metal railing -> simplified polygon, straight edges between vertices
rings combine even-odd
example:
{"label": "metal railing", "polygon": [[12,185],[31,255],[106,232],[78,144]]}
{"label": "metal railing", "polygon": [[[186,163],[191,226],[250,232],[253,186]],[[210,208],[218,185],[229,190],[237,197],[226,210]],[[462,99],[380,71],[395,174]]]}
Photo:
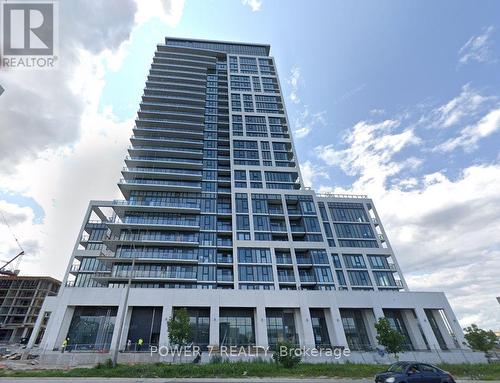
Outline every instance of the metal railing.
{"label": "metal railing", "polygon": [[155,173],[168,174],[178,174],[202,176],[201,171],[188,169],[182,169],[160,168],[156,168],[136,167],[123,167],[121,171],[130,172],[139,172],[155,174]]}
{"label": "metal railing", "polygon": [[202,160],[194,159],[175,158],[169,157],[164,157],[142,156],[130,156],[126,155],[125,160],[147,161],[164,162],[181,163],[185,163],[197,165],[202,165]]}
{"label": "metal railing", "polygon": [[135,216],[128,216],[123,220],[117,217],[110,223],[119,224],[141,224],[148,225],[146,224],[161,225],[165,225],[185,227],[199,227],[199,218],[197,217],[190,219],[187,218],[183,219],[155,217],[151,217],[147,218]]}
{"label": "metal railing", "polygon": [[185,139],[167,138],[160,136],[141,136],[133,135],[129,138],[139,140],[157,141],[162,142],[172,142],[179,143],[196,144],[203,145],[203,140],[189,139]]}
{"label": "metal railing", "polygon": [[168,151],[174,151],[190,153],[203,154],[203,150],[201,149],[182,148],[174,147],[176,148],[164,147],[147,146],[141,145],[134,145],[127,148],[130,150],[135,150],[140,149],[147,150]]}
{"label": "metal railing", "polygon": [[166,180],[144,179],[139,179],[127,180],[123,178],[119,180],[119,184],[135,184],[154,185],[173,186],[177,186],[197,188],[201,188],[201,183],[199,182],[178,181],[172,180]]}
{"label": "metal railing", "polygon": [[[315,194],[319,197],[327,197],[348,199],[367,199],[368,197],[367,195],[347,194],[340,194],[329,192],[324,192],[322,193],[317,193]],[[307,187],[306,190],[308,190]]]}
{"label": "metal railing", "polygon": [[278,281],[281,282],[295,282],[295,276],[293,275],[282,275],[278,274]]}
{"label": "metal railing", "polygon": [[148,201],[136,201],[118,200],[114,200],[113,203],[115,205],[129,206],[148,207],[164,207],[181,208],[200,209],[200,203],[202,202],[194,203],[171,202],[150,200]]}

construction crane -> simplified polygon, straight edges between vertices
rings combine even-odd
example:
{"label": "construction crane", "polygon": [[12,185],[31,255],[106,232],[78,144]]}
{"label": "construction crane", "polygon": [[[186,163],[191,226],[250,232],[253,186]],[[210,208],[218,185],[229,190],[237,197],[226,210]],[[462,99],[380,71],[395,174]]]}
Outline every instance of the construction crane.
{"label": "construction crane", "polygon": [[[23,255],[25,254],[25,252],[5,217],[5,216],[1,210],[0,213],[6,226],[7,226],[11,233],[20,250],[18,254],[11,259],[7,261],[2,261],[6,264],[0,267],[0,275],[11,276],[18,275],[19,271],[19,264]],[[10,265],[9,269],[7,267]]]}

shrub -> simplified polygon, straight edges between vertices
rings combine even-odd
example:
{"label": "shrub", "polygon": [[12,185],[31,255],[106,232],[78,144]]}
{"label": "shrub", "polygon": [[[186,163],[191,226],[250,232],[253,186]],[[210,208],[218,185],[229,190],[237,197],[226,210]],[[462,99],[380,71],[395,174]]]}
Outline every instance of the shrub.
{"label": "shrub", "polygon": [[276,349],[273,354],[273,359],[279,364],[286,368],[292,368],[298,365],[301,361],[301,353],[299,348],[295,344],[288,342],[277,342]]}

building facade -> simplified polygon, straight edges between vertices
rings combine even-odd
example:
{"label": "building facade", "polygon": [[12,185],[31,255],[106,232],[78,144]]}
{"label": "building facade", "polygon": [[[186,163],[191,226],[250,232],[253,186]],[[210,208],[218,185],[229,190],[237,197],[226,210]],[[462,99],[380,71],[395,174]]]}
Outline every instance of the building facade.
{"label": "building facade", "polygon": [[167,38],[156,50],[148,76],[119,184],[124,199],[112,201],[91,201],[69,264],[61,292],[43,307],[50,319],[49,327],[40,347],[46,355],[56,351],[66,337],[72,351],[105,353],[119,348],[121,358],[138,349],[137,340],[144,340],[141,350],[168,344],[167,320],[177,308],[186,307],[190,318],[193,343],[203,348],[221,349],[226,346],[273,346],[279,341],[287,340],[306,347],[348,347],[354,353],[375,355],[377,346],[374,324],[379,317],[386,317],[396,329],[405,335],[407,351],[420,351],[431,357],[438,350],[453,355],[464,355],[462,330],[443,293],[410,293],[372,200],[360,195],[321,195],[303,185],[275,62],[267,45]]}
{"label": "building facade", "polygon": [[[49,277],[27,276],[0,276],[0,343],[18,343],[24,338],[28,338],[31,336],[42,305],[46,297],[57,295],[61,282],[55,279]],[[42,318],[39,331],[34,338],[34,342],[38,343],[42,336],[45,329],[46,321]]]}

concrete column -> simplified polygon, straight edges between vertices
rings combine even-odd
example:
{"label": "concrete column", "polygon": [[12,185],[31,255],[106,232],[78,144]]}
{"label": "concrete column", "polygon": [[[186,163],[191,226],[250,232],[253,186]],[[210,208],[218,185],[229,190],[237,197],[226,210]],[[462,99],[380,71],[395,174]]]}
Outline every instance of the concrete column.
{"label": "concrete column", "polygon": [[303,332],[304,336],[300,343],[301,346],[313,348],[315,347],[315,340],[312,325],[309,307],[301,304],[300,309],[300,316],[301,316]]}
{"label": "concrete column", "polygon": [[165,346],[169,345],[168,330],[168,321],[172,315],[173,307],[169,304],[162,306],[162,312],[161,323],[159,341],[159,346]]}
{"label": "concrete column", "polygon": [[377,332],[375,326],[379,319],[385,317],[383,311],[384,310],[380,307],[375,306],[374,308],[373,306],[373,311],[374,319],[368,331],[370,331],[372,337],[372,341],[374,345],[378,346],[379,344],[376,337],[377,337]]}
{"label": "concrete column", "polygon": [[[133,307],[128,307],[127,312],[125,317],[123,330],[119,346],[119,350],[123,350],[126,348],[126,344],[128,339],[128,334],[132,315]],[[133,342],[136,340],[130,340]]]}
{"label": "concrete column", "polygon": [[377,322],[379,318],[384,318],[385,316],[382,308],[380,307],[375,306],[374,308],[373,306],[373,312],[375,316],[375,321]]}
{"label": "concrete column", "polygon": [[31,349],[34,345],[37,337],[41,328],[42,322],[44,318],[46,311],[45,311],[41,309],[38,316],[36,321],[34,327],[27,345],[27,349]]}
{"label": "concrete column", "polygon": [[455,349],[457,348],[453,339],[444,321],[439,312],[439,310],[433,310],[432,309],[431,314],[434,318],[437,324],[439,331],[443,337],[444,341],[449,349]]}
{"label": "concrete column", "polygon": [[272,263],[273,279],[274,283],[274,288],[275,290],[279,290],[279,281],[277,269],[277,264],[276,260],[275,249],[270,249],[271,253]]}
{"label": "concrete column", "polygon": [[54,317],[51,316],[49,323],[51,322],[51,329],[59,329],[59,331],[47,331],[50,329],[47,328],[45,339],[45,344],[43,347],[44,350],[50,351],[54,348],[60,348],[64,339],[66,338],[70,326],[74,311],[74,307],[68,306],[63,305],[60,310],[58,310],[52,314]]}
{"label": "concrete column", "polygon": [[331,326],[329,326],[329,332],[332,344],[332,346],[341,346],[348,347],[348,345],[344,330],[340,313],[339,308],[335,306],[331,306],[329,310],[324,310],[330,314],[326,316],[327,323],[331,321]]}
{"label": "concrete column", "polygon": [[256,345],[264,348],[268,347],[267,323],[266,316],[265,307],[262,303],[256,306],[255,314],[256,340]]}
{"label": "concrete column", "polygon": [[375,347],[378,345],[377,338],[376,340],[377,333],[375,327],[375,316],[372,310],[368,309],[361,309],[362,317],[370,344],[370,346]]}
{"label": "concrete column", "polygon": [[411,310],[401,310],[402,317],[406,326],[410,340],[415,350],[426,350],[427,347],[423,338],[419,327],[419,323],[413,314]]}
{"label": "concrete column", "polygon": [[458,348],[468,349],[468,347],[464,345],[465,339],[464,335],[463,330],[451,307],[445,298],[444,303],[446,305],[443,309],[445,315],[456,339],[458,343]]}
{"label": "concrete column", "polygon": [[217,347],[220,345],[219,332],[219,306],[217,305],[211,305],[210,309],[209,334],[209,342],[210,346]]}
{"label": "concrete column", "polygon": [[424,309],[419,307],[415,309],[415,312],[419,323],[426,338],[428,343],[431,350],[440,350],[439,344],[425,313]]}
{"label": "concrete column", "polygon": [[[121,295],[120,299],[120,303],[118,307],[117,312],[116,319],[110,346],[110,353],[111,355],[116,346],[120,350],[122,345],[120,344],[117,345],[117,341],[122,340],[122,335],[125,329],[125,326],[121,327],[121,320],[123,313],[123,311],[128,309],[124,306],[125,300],[125,288]],[[125,323],[125,316],[123,320]],[[122,330],[122,332],[119,331]]]}

